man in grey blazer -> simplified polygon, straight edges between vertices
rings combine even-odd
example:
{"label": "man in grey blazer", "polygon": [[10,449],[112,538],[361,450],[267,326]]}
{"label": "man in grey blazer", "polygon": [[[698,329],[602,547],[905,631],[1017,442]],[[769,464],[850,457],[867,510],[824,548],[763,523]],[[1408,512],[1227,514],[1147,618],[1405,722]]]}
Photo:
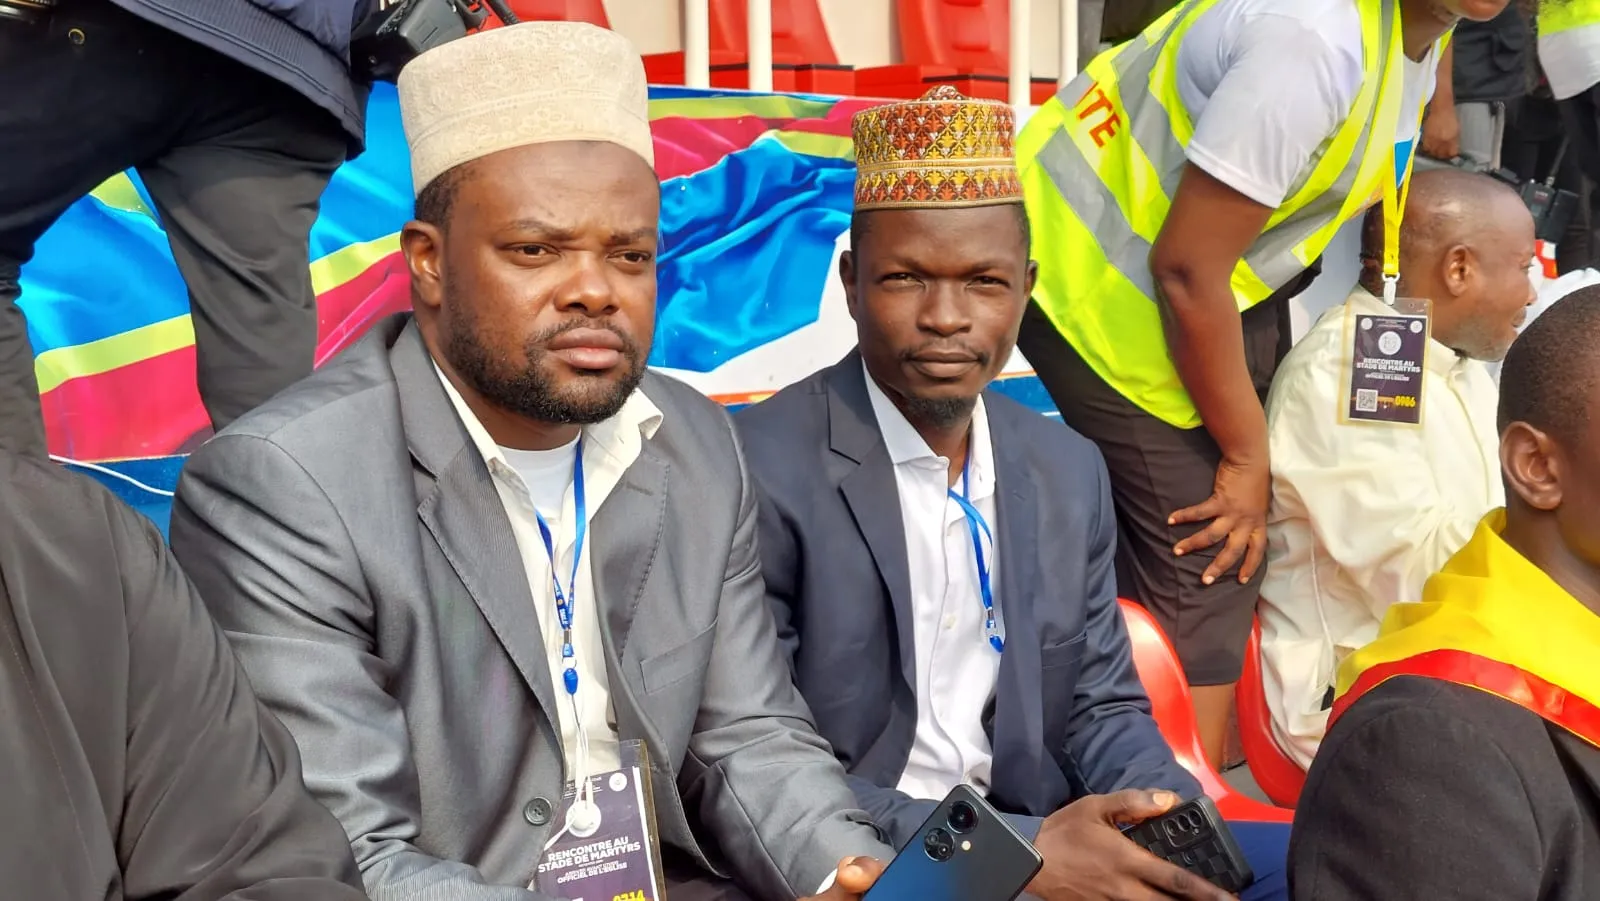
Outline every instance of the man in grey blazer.
{"label": "man in grey blazer", "polygon": [[641,61],[624,38],[588,25],[540,22],[493,30],[442,46],[409,64],[399,86],[419,200],[401,239],[412,275],[414,315],[384,322],[337,360],[225,431],[192,456],[179,487],[171,532],[176,551],[232,640],[259,693],[301,743],[307,784],[343,823],[374,900],[529,901],[545,897],[527,889],[547,843],[563,830],[563,786],[616,765],[619,741],[641,740],[649,750],[670,898],[790,899],[820,890],[842,900],[866,890],[890,852],[866,821],[789,677],[765,598],[756,543],[755,497],[728,417],[694,390],[644,369],[653,327],[659,202]]}

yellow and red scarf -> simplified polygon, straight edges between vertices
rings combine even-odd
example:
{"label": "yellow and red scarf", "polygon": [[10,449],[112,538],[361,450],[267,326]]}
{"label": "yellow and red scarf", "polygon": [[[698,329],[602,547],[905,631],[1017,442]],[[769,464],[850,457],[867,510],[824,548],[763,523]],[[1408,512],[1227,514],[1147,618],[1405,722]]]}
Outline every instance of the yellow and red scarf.
{"label": "yellow and red scarf", "polygon": [[1340,667],[1336,699],[1330,716],[1335,719],[1366,693],[1394,676],[1423,676],[1479,689],[1519,705],[1600,748],[1600,619],[1499,537],[1505,521],[1504,511],[1494,511],[1481,522],[1471,540],[1425,586],[1421,603],[1392,605],[1375,640],[1349,656]]}

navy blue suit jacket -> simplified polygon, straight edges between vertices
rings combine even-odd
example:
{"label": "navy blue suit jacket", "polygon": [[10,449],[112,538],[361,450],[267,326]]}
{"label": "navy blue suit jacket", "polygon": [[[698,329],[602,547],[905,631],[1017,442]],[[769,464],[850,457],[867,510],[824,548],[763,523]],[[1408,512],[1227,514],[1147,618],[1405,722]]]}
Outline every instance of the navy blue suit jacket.
{"label": "navy blue suit jacket", "polygon": [[[760,548],[768,594],[797,682],[822,732],[846,767],[860,803],[900,847],[937,805],[935,799],[912,799],[895,790],[913,745],[917,714],[908,558],[894,472],[871,406],[860,356],[853,352],[842,361],[741,412],[735,419],[760,496]],[[993,391],[985,393],[997,475],[997,592],[1007,638],[995,693],[984,721],[994,754],[989,800],[1031,838],[1043,818],[1080,796],[1129,788],[1168,788],[1187,798],[1201,794],[1200,786],[1175,760],[1151,716],[1116,600],[1114,562],[1116,525],[1104,462],[1092,442]]]}

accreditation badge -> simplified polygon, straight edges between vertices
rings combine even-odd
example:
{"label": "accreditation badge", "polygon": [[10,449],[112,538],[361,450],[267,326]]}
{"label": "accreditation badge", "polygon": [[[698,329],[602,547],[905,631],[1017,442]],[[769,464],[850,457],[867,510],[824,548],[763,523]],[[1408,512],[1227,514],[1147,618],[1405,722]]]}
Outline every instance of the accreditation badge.
{"label": "accreditation badge", "polygon": [[641,741],[625,741],[619,745],[620,768],[589,777],[593,808],[575,817],[571,813],[577,800],[576,786],[569,783],[563,795],[562,816],[554,822],[565,827],[541,858],[528,889],[550,897],[581,901],[666,901],[647,750]]}
{"label": "accreditation badge", "polygon": [[1345,310],[1346,348],[1343,379],[1346,390],[1341,401],[1340,422],[1420,426],[1423,413],[1423,386],[1427,353],[1431,334],[1429,302],[1425,299],[1399,297],[1385,310],[1376,312],[1349,302]]}

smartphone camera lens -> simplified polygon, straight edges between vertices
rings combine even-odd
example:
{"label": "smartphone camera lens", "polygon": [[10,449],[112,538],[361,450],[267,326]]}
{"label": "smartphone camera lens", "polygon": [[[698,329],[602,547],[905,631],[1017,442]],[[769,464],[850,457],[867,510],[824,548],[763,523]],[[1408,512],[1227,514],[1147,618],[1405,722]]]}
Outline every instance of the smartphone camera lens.
{"label": "smartphone camera lens", "polygon": [[925,851],[930,858],[937,862],[944,862],[949,860],[953,855],[955,847],[955,839],[949,832],[942,828],[934,828],[927,833],[924,842]]}
{"label": "smartphone camera lens", "polygon": [[964,834],[969,832],[977,825],[977,813],[971,804],[961,800],[953,805],[947,818],[947,822],[951,830],[958,834]]}

